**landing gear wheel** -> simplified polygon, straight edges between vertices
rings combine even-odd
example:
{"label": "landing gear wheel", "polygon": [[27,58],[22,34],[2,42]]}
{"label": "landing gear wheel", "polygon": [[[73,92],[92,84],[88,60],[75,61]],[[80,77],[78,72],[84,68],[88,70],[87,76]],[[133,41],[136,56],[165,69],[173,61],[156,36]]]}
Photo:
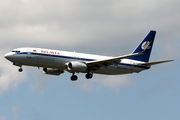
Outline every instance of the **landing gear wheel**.
{"label": "landing gear wheel", "polygon": [[93,76],[93,74],[91,73],[87,73],[86,76],[87,79],[91,79]]}
{"label": "landing gear wheel", "polygon": [[22,72],[24,70],[21,68],[17,71]]}
{"label": "landing gear wheel", "polygon": [[72,75],[71,78],[72,81],[75,81],[79,78],[75,75]]}

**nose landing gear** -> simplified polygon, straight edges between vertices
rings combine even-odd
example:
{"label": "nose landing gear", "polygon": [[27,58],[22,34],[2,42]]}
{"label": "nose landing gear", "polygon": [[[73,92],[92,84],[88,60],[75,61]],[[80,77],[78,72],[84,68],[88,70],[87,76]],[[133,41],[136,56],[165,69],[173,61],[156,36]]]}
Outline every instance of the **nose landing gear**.
{"label": "nose landing gear", "polygon": [[20,72],[22,72],[23,71],[22,66],[21,64],[17,63],[13,63],[13,65],[21,67],[17,70]]}
{"label": "nose landing gear", "polygon": [[20,72],[24,71],[23,70],[21,66],[18,70]]}

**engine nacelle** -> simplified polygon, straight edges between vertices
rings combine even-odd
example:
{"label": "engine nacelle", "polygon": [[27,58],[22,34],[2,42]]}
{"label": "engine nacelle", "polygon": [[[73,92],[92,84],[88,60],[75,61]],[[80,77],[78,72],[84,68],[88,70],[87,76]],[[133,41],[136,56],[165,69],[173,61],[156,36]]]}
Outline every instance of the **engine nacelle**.
{"label": "engine nacelle", "polygon": [[59,74],[64,73],[64,71],[62,70],[50,68],[43,68],[43,72],[46,74],[53,75],[61,75]]}
{"label": "engine nacelle", "polygon": [[67,70],[73,72],[86,72],[87,70],[87,65],[85,63],[77,62],[70,62],[66,64],[67,66]]}

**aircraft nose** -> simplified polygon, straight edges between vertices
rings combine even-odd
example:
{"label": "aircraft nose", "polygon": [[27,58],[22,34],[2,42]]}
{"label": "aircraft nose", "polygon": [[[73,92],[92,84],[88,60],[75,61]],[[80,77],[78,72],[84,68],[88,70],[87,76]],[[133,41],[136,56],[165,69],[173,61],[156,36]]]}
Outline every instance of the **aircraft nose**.
{"label": "aircraft nose", "polygon": [[12,53],[8,53],[4,55],[5,58],[9,60],[12,58],[13,54]]}

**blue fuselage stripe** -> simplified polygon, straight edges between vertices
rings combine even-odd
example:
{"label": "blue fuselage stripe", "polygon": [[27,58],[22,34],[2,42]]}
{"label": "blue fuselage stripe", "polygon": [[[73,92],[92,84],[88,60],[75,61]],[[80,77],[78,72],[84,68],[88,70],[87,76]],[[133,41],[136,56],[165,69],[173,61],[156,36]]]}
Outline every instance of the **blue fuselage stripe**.
{"label": "blue fuselage stripe", "polygon": [[[74,61],[74,59],[78,60],[89,61],[97,61],[94,59],[85,58],[75,57],[68,56],[56,55],[49,54],[37,53],[31,53],[29,54],[35,55],[45,56],[52,57],[60,58],[73,59]],[[149,69],[151,67],[142,66],[138,65],[134,65],[125,63],[118,63],[118,65],[120,65],[131,66],[145,69]],[[27,52],[23,52],[21,53],[16,53],[19,54],[28,54]]]}

